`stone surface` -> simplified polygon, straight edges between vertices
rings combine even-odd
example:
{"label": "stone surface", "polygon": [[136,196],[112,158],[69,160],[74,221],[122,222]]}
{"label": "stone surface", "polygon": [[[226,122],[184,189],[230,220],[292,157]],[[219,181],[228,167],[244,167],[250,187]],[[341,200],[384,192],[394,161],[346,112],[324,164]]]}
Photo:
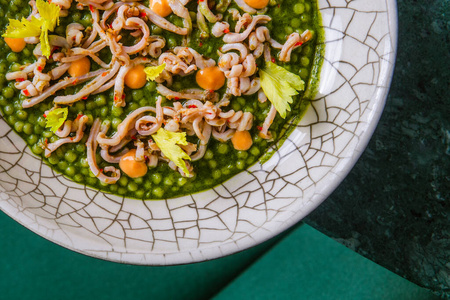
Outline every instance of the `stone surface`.
{"label": "stone surface", "polygon": [[308,223],[379,264],[422,286],[448,296],[450,291],[450,235],[449,209],[450,189],[450,102],[449,87],[450,80],[449,63],[449,1],[436,0],[423,2],[398,0],[399,20],[399,40],[396,66],[394,77],[384,113],[368,147],[350,174],[335,192],[312,214],[306,219]]}

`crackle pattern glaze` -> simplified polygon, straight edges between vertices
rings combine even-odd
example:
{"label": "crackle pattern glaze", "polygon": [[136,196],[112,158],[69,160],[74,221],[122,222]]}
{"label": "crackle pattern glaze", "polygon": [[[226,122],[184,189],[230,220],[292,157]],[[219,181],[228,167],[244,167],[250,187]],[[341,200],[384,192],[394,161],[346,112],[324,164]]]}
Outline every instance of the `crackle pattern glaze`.
{"label": "crackle pattern glaze", "polygon": [[277,234],[299,221],[323,201],[347,174],[368,142],[381,113],[392,74],[396,43],[396,9],[394,0],[322,0],[319,2],[326,38],[326,51],[318,94],[305,116],[281,147],[265,165],[257,164],[214,189],[181,198],[158,201],[140,201],[103,193],[75,183],[54,172],[31,153],[22,139],[0,118],[0,208],[14,219],[47,239],[78,252],[105,259],[136,264],[165,265],[208,260],[248,248]]}

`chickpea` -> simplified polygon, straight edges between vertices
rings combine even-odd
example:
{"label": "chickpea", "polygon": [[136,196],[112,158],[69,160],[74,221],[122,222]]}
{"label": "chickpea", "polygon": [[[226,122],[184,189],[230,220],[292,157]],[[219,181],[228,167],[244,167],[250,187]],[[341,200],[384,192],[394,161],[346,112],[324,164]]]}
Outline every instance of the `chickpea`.
{"label": "chickpea", "polygon": [[120,169],[127,175],[132,178],[136,178],[145,176],[148,170],[148,168],[145,162],[145,161],[140,162],[135,160],[136,151],[137,150],[133,149],[129,151],[120,159],[119,165]]}
{"label": "chickpea", "polygon": [[171,14],[172,12],[172,10],[169,5],[167,0],[150,0],[149,6],[151,10],[155,12],[157,14],[162,17],[165,17]]}
{"label": "chickpea", "polygon": [[4,40],[13,52],[20,52],[25,48],[26,44],[23,38],[11,38],[5,37]]}
{"label": "chickpea", "polygon": [[124,79],[126,85],[132,89],[139,89],[143,87],[146,83],[146,75],[144,71],[144,66],[142,65],[137,65],[129,70]]}
{"label": "chickpea", "polygon": [[243,151],[247,150],[251,147],[253,143],[252,138],[249,132],[247,131],[236,131],[234,135],[231,139],[233,145],[236,150],[243,150]]}
{"label": "chickpea", "polygon": [[216,66],[212,66],[214,67],[208,67],[198,71],[196,74],[196,81],[199,86],[206,90],[217,90],[221,88],[225,83],[225,78],[224,73]]}
{"label": "chickpea", "polygon": [[90,68],[91,64],[89,58],[85,57],[84,57],[80,59],[72,62],[68,70],[68,73],[73,77],[77,77],[82,76],[86,74],[90,71]]}

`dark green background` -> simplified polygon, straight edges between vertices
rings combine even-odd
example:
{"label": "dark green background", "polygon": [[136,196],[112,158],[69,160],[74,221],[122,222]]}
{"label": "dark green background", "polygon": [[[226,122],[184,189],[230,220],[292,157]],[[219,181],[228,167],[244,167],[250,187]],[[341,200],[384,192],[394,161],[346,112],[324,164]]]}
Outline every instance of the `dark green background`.
{"label": "dark green background", "polygon": [[218,299],[396,299],[435,299],[430,292],[415,285],[368,260],[306,225],[297,226],[290,231],[261,245],[237,254],[211,261],[188,265],[165,267],[150,267],[125,265],[104,261],[78,254],[54,244],[29,231],[2,213],[0,214],[0,299],[181,299],[208,299],[216,295]]}

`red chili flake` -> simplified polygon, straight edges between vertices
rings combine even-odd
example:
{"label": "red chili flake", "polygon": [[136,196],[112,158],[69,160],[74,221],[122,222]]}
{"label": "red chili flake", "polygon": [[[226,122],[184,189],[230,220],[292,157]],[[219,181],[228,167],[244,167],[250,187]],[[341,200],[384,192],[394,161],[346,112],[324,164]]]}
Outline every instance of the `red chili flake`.
{"label": "red chili flake", "polygon": [[17,77],[16,82],[22,82],[26,79],[22,78],[18,78]]}
{"label": "red chili flake", "polygon": [[74,85],[79,81],[76,79],[71,83]]}
{"label": "red chili flake", "polygon": [[175,102],[176,101],[180,100],[180,98],[178,97],[174,97]]}
{"label": "red chili flake", "polygon": [[257,128],[260,132],[262,129],[262,127],[261,126],[257,126]]}
{"label": "red chili flake", "polygon": [[102,169],[104,168],[100,169],[101,174],[104,170]]}
{"label": "red chili flake", "polygon": [[114,101],[117,101],[118,99],[118,97],[116,96],[114,96]]}
{"label": "red chili flake", "polygon": [[107,72],[103,72],[102,75],[102,77],[105,77],[107,74]]}
{"label": "red chili flake", "polygon": [[147,16],[145,12],[141,12],[140,15],[141,18],[143,18]]}
{"label": "red chili flake", "polygon": [[125,97],[124,93],[123,95],[122,93],[122,99],[126,98]]}
{"label": "red chili flake", "polygon": [[202,47],[203,45],[203,43],[201,41],[199,44],[199,47]]}
{"label": "red chili flake", "polygon": [[271,59],[272,63],[275,63],[276,62],[275,58],[273,58]]}
{"label": "red chili flake", "polygon": [[46,118],[48,116],[45,114],[43,114],[43,117]]}
{"label": "red chili flake", "polygon": [[304,43],[302,42],[298,42],[293,46],[297,46],[295,47],[300,46]]}
{"label": "red chili flake", "polygon": [[23,91],[23,92],[25,96],[29,96],[30,94],[28,90],[26,89],[24,90]]}
{"label": "red chili flake", "polygon": [[94,12],[94,9],[92,5],[89,5],[89,8],[91,12]]}
{"label": "red chili flake", "polygon": [[48,140],[47,137],[44,141],[45,146],[49,145],[48,144]]}
{"label": "red chili flake", "polygon": [[73,141],[73,137],[70,137],[70,140]]}
{"label": "red chili flake", "polygon": [[187,108],[197,108],[197,106],[195,105],[191,105],[187,106]]}
{"label": "red chili flake", "polygon": [[228,28],[223,31],[225,34],[226,34],[230,32],[230,30]]}
{"label": "red chili flake", "polygon": [[131,137],[132,140],[137,140],[136,136],[134,135],[132,136]]}
{"label": "red chili flake", "polygon": [[144,158],[147,163],[149,161],[149,157],[145,155]]}
{"label": "red chili flake", "polygon": [[80,118],[84,115],[82,114],[78,114],[76,120],[82,119]]}
{"label": "red chili flake", "polygon": [[42,71],[43,67],[42,69],[42,66],[38,66],[37,69],[38,71]]}
{"label": "red chili flake", "polygon": [[87,96],[82,97],[83,100],[86,100],[87,98]]}

